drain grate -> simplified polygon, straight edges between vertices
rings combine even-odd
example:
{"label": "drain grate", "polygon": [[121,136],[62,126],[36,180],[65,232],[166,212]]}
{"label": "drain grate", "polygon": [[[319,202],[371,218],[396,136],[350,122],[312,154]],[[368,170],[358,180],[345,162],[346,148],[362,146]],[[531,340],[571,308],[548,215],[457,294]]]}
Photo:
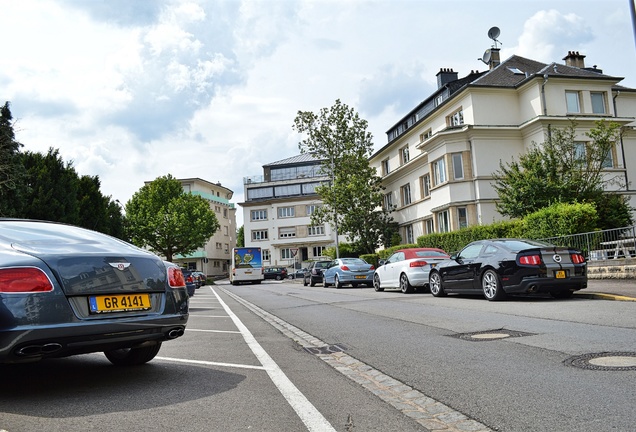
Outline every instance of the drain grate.
{"label": "drain grate", "polygon": [[475,342],[491,341],[517,337],[531,336],[535,334],[525,332],[501,329],[494,329],[496,330],[491,330],[467,333],[462,333],[449,336],[465,340]]}
{"label": "drain grate", "polygon": [[592,353],[570,357],[563,362],[564,364],[575,367],[584,369],[606,371],[636,371],[636,352],[602,352],[600,353]]}
{"label": "drain grate", "polygon": [[342,352],[347,349],[344,345],[340,344],[335,344],[331,345],[326,345],[319,347],[305,347],[304,349],[308,352],[312,354],[319,355],[326,355],[338,352]]}

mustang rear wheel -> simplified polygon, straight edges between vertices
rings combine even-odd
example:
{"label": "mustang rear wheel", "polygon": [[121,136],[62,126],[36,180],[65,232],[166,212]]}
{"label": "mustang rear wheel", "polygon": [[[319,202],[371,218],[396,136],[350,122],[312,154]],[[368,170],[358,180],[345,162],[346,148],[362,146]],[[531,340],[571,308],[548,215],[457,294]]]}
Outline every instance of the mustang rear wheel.
{"label": "mustang rear wheel", "polygon": [[135,348],[130,348],[118,349],[104,352],[107,359],[113,364],[119,366],[125,366],[138,365],[146,363],[153,359],[158,353],[161,347],[161,342],[158,342],[154,345]]}
{"label": "mustang rear wheel", "polygon": [[487,270],[482,277],[482,287],[484,295],[489,301],[493,301],[500,300],[505,298],[505,293],[502,287],[498,276],[496,272],[492,270]]}
{"label": "mustang rear wheel", "polygon": [[433,296],[439,297],[443,297],[447,295],[443,287],[441,277],[437,271],[430,273],[429,282],[430,290]]}

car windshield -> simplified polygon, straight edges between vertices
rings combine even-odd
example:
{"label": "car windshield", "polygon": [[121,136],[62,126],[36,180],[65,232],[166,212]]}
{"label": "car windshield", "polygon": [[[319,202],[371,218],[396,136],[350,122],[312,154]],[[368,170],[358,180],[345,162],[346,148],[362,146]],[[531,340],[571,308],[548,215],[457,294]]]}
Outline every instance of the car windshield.
{"label": "car windshield", "polygon": [[447,257],[447,254],[444,253],[439,251],[435,251],[431,250],[432,251],[416,251],[415,254],[418,257]]}
{"label": "car windshield", "polygon": [[363,260],[358,258],[345,258],[341,260],[343,264],[350,264],[361,265],[365,265],[367,264],[366,261]]}
{"label": "car windshield", "polygon": [[518,252],[525,249],[531,248],[554,247],[554,246],[548,243],[530,240],[499,240],[496,243],[504,244],[503,245],[514,252]]}
{"label": "car windshield", "polygon": [[318,262],[315,264],[315,268],[327,268],[329,266],[330,262],[331,261],[327,261],[323,262]]}

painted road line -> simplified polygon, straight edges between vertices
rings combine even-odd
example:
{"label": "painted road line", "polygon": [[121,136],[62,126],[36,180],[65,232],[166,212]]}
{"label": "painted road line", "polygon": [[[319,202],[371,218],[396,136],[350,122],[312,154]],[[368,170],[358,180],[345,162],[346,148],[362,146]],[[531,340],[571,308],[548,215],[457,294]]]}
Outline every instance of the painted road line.
{"label": "painted road line", "polygon": [[264,367],[270,378],[303,422],[309,431],[319,432],[336,431],[324,416],[309,401],[297,388],[274,361],[260,345],[249,330],[223,301],[216,291],[212,290],[225,310],[232,319],[237,327],[241,332],[246,342],[252,351]]}
{"label": "painted road line", "polygon": [[179,363],[193,364],[197,365],[212,366],[218,367],[222,366],[224,367],[239,368],[261,370],[265,370],[264,366],[258,366],[242,364],[225,363],[219,362],[214,362],[194,360],[190,360],[174,358],[164,357],[155,357],[156,360],[160,360]]}

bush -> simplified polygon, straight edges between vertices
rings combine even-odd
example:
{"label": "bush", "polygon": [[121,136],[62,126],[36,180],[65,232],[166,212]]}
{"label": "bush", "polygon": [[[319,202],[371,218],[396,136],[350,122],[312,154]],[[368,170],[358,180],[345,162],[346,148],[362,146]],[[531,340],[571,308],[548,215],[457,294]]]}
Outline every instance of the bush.
{"label": "bush", "polygon": [[379,256],[376,252],[376,254],[366,254],[360,255],[360,258],[364,260],[368,263],[373,265],[377,268],[379,264]]}
{"label": "bush", "polygon": [[577,204],[555,203],[555,204],[528,215],[523,220],[523,236],[528,238],[535,239],[564,236],[575,234],[591,232],[597,228],[598,224],[598,217],[596,209],[594,205],[589,203]]}
{"label": "bush", "polygon": [[515,237],[522,237],[523,222],[520,220],[506,221],[498,222],[488,225],[477,225],[459,229],[461,230],[445,233],[435,233],[418,237],[417,242],[417,247],[425,247],[438,248],[443,250],[450,254],[458,251],[472,241],[487,239]]}

